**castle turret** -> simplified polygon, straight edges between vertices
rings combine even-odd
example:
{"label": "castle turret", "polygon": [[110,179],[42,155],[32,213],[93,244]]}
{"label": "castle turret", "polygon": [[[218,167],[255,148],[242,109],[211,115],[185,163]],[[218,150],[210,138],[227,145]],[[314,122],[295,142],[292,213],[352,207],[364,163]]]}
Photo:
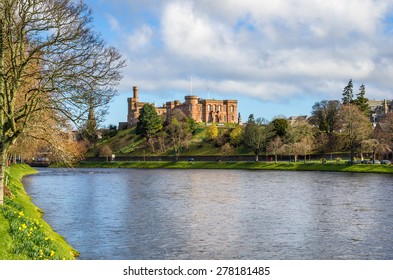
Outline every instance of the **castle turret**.
{"label": "castle turret", "polygon": [[139,87],[135,86],[133,88],[133,97],[135,100],[135,102],[138,102],[138,88]]}
{"label": "castle turret", "polygon": [[145,103],[141,103],[139,102],[138,93],[138,88],[137,86],[133,86],[133,97],[127,99],[128,103],[128,113],[127,120],[130,126],[137,123],[137,121],[139,114],[139,110],[143,105]]}
{"label": "castle turret", "polygon": [[191,96],[185,96],[185,100],[186,106],[185,111],[188,116],[197,121],[200,121],[200,118],[198,118],[198,96],[193,95]]}

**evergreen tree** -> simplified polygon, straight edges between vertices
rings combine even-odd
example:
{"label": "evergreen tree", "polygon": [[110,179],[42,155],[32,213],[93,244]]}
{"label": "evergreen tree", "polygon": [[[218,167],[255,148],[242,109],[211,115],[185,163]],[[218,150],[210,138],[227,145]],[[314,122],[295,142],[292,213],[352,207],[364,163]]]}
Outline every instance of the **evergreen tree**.
{"label": "evergreen tree", "polygon": [[140,114],[138,118],[138,121],[136,129],[136,133],[145,137],[148,142],[152,136],[153,136],[162,129],[162,122],[161,118],[157,113],[154,106],[150,104],[145,104],[140,110]]}
{"label": "evergreen tree", "polygon": [[272,127],[272,131],[276,134],[273,136],[279,136],[280,138],[284,138],[286,135],[289,125],[287,119],[283,118],[279,117],[281,118],[275,118],[270,124]]}
{"label": "evergreen tree", "polygon": [[370,108],[368,103],[369,99],[365,97],[365,86],[366,85],[362,84],[357,95],[357,99],[354,100],[354,102],[359,108],[366,116],[369,116],[370,112]]}
{"label": "evergreen tree", "polygon": [[255,124],[255,122],[254,115],[252,114],[250,114],[248,118],[248,122],[246,123],[251,124]]}
{"label": "evergreen tree", "polygon": [[195,134],[197,128],[197,124],[195,120],[188,116],[186,116],[184,121],[186,125],[187,130],[193,135]]}
{"label": "evergreen tree", "polygon": [[352,79],[350,79],[347,86],[345,87],[343,91],[342,104],[346,105],[349,104],[353,103],[353,86]]}

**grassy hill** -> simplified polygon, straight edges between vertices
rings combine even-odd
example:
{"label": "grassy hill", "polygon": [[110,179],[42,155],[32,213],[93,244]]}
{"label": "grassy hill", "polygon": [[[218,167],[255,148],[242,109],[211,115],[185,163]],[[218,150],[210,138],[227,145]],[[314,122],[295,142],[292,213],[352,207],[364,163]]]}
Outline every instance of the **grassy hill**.
{"label": "grassy hill", "polygon": [[[116,156],[139,156],[148,155],[165,156],[175,155],[174,148],[168,145],[166,151],[160,152],[157,148],[153,154],[151,147],[146,142],[144,138],[136,134],[135,127],[125,130],[119,131],[113,136],[104,136],[96,145],[96,146],[89,151],[88,156],[98,156],[103,146],[108,145]],[[193,136],[188,142],[188,147],[183,147],[181,153],[184,156],[208,156],[223,155],[223,152],[221,148],[215,141],[209,140],[206,137],[207,126],[203,124],[199,124]],[[252,155],[252,152],[243,145],[233,150],[227,155]],[[233,126],[219,126],[219,135],[229,134]]]}

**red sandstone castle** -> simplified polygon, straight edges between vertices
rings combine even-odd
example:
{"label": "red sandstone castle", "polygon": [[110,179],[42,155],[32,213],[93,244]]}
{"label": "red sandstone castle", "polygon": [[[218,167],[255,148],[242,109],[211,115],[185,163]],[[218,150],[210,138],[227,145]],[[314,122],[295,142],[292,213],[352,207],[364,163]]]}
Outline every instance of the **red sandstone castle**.
{"label": "red sandstone castle", "polygon": [[[237,106],[237,100],[226,100],[204,99],[198,98],[198,96],[190,95],[185,97],[185,102],[182,103],[178,100],[166,102],[162,107],[155,107],[158,114],[169,117],[174,109],[179,109],[184,112],[185,115],[192,118],[197,122],[214,123],[238,123]],[[128,99],[128,107],[127,126],[135,125],[138,121],[139,111],[147,102],[139,102],[138,89],[135,85],[133,88],[133,97]],[[123,122],[121,125],[125,125]]]}

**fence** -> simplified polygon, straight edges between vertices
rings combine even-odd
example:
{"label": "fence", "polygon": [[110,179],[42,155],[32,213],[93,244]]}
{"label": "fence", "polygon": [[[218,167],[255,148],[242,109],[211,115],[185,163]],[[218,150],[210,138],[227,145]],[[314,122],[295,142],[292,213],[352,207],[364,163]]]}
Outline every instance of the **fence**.
{"label": "fence", "polygon": [[[156,156],[116,156],[114,161],[121,161],[119,162],[128,161],[185,161],[225,161],[229,162],[250,161],[255,161],[255,155],[240,155],[222,156],[218,155],[218,156]],[[334,161],[338,158],[345,160],[349,160],[350,157],[348,153],[343,153],[341,154],[309,155],[306,156],[307,161],[320,161],[324,159],[328,161]],[[274,155],[268,155],[259,155],[259,161],[265,161],[263,162],[274,161],[275,158]],[[107,157],[91,157],[84,160],[90,162],[103,162],[107,161]],[[294,161],[294,157],[286,155],[278,155],[278,161]],[[298,161],[304,161],[304,156],[300,155],[298,157]]]}

